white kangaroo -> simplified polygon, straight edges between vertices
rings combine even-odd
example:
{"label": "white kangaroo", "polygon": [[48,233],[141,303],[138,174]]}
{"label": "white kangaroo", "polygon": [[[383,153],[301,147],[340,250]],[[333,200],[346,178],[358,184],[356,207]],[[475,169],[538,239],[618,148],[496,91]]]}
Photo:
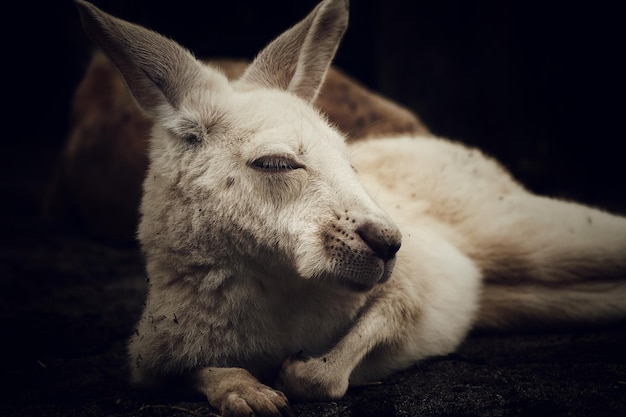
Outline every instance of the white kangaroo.
{"label": "white kangaroo", "polygon": [[133,382],[149,386],[175,381],[205,394],[212,405],[228,416],[293,415],[287,400],[321,400],[342,398],[349,386],[375,381],[427,357],[452,353],[473,327],[510,328],[519,325],[605,322],[626,317],[626,218],[581,205],[533,195],[516,182],[501,166],[476,150],[435,137],[377,138],[347,146],[342,135],[311,106],[348,23],[348,0],[323,0],[306,18],[274,40],[256,58],[239,81],[230,82],[216,70],[202,64],[177,43],[151,31],[106,14],[87,2],[76,0],[85,28],[120,70],[140,108],[154,121],[138,236],[145,255],[150,282],[145,309],[128,346]]}

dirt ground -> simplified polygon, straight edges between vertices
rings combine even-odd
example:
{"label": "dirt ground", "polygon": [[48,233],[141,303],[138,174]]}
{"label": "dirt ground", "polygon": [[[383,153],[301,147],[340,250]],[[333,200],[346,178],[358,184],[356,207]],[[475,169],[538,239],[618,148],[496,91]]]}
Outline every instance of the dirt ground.
{"label": "dirt ground", "polygon": [[[45,221],[40,214],[40,205],[52,167],[54,154],[32,153],[24,147],[21,155],[3,158],[3,168],[9,170],[2,177],[3,211],[0,221],[2,236],[0,247],[0,319],[3,327],[0,416],[22,416],[212,416],[214,412],[202,398],[184,398],[146,393],[130,387],[127,382],[125,343],[140,312],[146,288],[141,255],[135,247],[122,248],[92,239],[82,233]],[[352,389],[342,401],[313,404],[293,404],[299,416],[623,416],[626,409],[626,322],[602,329],[578,330],[557,329],[549,332],[506,335],[472,335],[453,355],[428,360],[375,385]]]}

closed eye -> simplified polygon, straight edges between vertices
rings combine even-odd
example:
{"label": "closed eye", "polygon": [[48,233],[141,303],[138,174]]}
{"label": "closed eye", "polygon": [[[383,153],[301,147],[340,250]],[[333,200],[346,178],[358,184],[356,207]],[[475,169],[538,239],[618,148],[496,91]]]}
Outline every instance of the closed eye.
{"label": "closed eye", "polygon": [[273,155],[264,156],[254,160],[251,164],[252,167],[259,170],[269,172],[285,172],[303,168],[305,167],[301,164],[288,157]]}

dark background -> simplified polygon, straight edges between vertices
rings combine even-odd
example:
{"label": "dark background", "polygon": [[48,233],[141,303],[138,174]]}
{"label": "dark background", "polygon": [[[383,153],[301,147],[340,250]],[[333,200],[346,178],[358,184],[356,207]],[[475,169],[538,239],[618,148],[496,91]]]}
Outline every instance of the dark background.
{"label": "dark background", "polygon": [[[476,145],[497,157],[533,190],[583,199],[587,202],[615,204],[623,192],[624,171],[622,167],[624,95],[624,28],[619,7],[597,3],[556,1],[545,2],[500,0],[486,1],[451,1],[352,0],[351,23],[335,63],[366,85],[415,110],[435,133]],[[34,0],[5,15],[5,26],[13,20],[16,25],[5,37],[5,67],[11,99],[8,124],[16,130],[3,143],[37,152],[40,148],[58,149],[65,139],[71,94],[82,74],[91,44],[81,30],[72,2]],[[306,14],[317,2],[313,0],[147,1],[99,0],[94,3],[111,13],[152,28],[179,41],[200,57],[225,56],[250,58],[270,40]]]}
{"label": "dark background", "polygon": [[[624,151],[624,26],[620,6],[581,2],[352,0],[350,26],[335,63],[369,87],[416,111],[434,133],[478,146],[497,157],[532,190],[582,201],[626,214]],[[145,290],[142,261],[135,248],[117,248],[41,221],[40,206],[68,129],[71,97],[89,57],[91,44],[82,31],[72,2],[36,0],[2,8],[3,136],[0,146],[0,319],[4,354],[0,360],[0,412],[3,416],[196,415],[210,412],[205,404],[146,397],[127,386],[124,345],[138,315]],[[623,325],[591,331],[556,329],[552,332],[515,335],[472,335],[457,354],[424,362],[379,386],[352,391],[340,402],[297,406],[301,416],[483,416],[622,415],[626,405],[625,329]],[[116,15],[146,25],[179,41],[200,57],[223,56],[250,58],[270,40],[306,14],[317,2],[312,0],[149,1],[100,0],[95,4]]]}

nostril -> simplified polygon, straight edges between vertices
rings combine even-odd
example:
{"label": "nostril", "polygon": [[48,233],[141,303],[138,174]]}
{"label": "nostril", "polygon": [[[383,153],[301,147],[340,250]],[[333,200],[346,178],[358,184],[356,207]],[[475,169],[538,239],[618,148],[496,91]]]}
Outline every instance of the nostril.
{"label": "nostril", "polygon": [[381,227],[371,222],[365,222],[356,229],[356,232],[361,238],[373,251],[377,256],[384,260],[389,260],[393,258],[400,248],[401,242],[399,237],[399,233],[395,230],[390,230],[387,228]]}

